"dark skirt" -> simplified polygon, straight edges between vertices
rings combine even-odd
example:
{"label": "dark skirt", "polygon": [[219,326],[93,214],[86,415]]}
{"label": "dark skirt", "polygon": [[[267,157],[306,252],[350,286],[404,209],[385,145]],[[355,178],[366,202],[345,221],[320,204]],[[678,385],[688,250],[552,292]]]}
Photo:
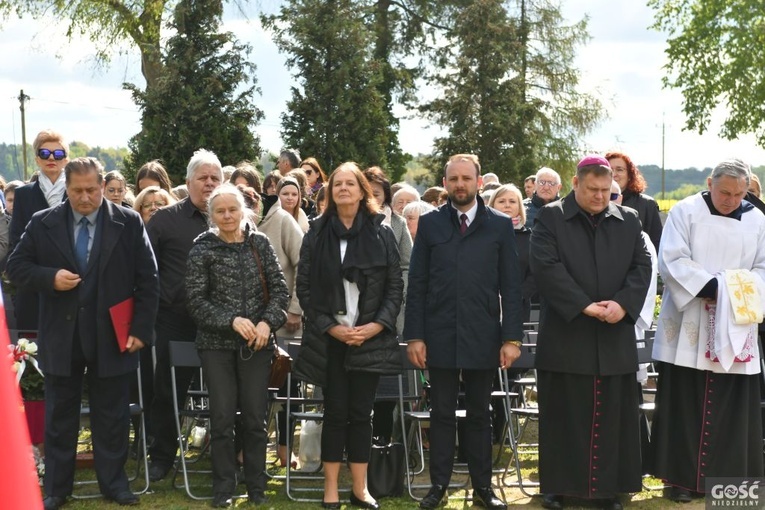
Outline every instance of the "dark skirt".
{"label": "dark skirt", "polygon": [[660,367],[656,407],[652,428],[653,475],[669,484],[698,492],[705,492],[705,478],[710,477],[763,477],[763,451],[759,375],[720,374],[662,363]]}
{"label": "dark skirt", "polygon": [[641,469],[638,400],[635,374],[612,376],[597,376],[538,371],[540,487],[542,493],[590,499],[612,498],[624,493],[639,492],[641,488]]}

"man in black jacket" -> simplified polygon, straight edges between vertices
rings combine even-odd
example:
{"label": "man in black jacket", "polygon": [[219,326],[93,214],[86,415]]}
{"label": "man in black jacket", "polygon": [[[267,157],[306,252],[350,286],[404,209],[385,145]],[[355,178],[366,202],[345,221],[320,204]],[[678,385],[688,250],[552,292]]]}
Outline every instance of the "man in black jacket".
{"label": "man in black jacket", "polygon": [[[129,431],[129,384],[138,365],[138,350],[151,343],[153,325],[157,312],[159,288],[155,258],[139,214],[103,199],[103,167],[95,158],[76,158],[67,164],[64,177],[69,201],[34,214],[8,262],[7,271],[13,283],[40,294],[39,359],[45,376],[46,416],[45,444],[46,463],[44,509],[55,510],[64,504],[73,487],[83,379],[88,379],[95,466],[99,487],[105,497],[122,505],[138,505],[138,497],[130,491],[124,468],[128,453]],[[133,297],[134,309],[125,351],[121,352],[110,315],[110,308]]]}
{"label": "man in black jacket", "polygon": [[420,508],[433,509],[440,505],[450,480],[454,458],[456,425],[455,415],[460,376],[465,384],[467,410],[465,450],[475,498],[489,508],[507,508],[491,489],[492,436],[491,431],[490,398],[497,367],[508,368],[520,355],[519,347],[522,336],[521,280],[512,219],[485,206],[477,191],[481,184],[479,159],[473,155],[459,154],[451,157],[445,168],[444,184],[450,199],[440,209],[421,216],[410,264],[408,295],[406,304],[404,337],[408,340],[408,357],[415,366],[429,369],[431,387],[430,472],[432,487],[420,504]]}

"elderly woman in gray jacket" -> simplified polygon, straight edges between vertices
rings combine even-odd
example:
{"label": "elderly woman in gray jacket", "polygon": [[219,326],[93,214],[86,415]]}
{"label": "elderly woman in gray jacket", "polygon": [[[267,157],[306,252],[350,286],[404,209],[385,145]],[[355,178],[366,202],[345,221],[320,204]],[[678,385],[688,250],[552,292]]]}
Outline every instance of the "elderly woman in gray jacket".
{"label": "elderly woman in gray jacket", "polygon": [[285,323],[289,292],[274,251],[265,235],[255,232],[250,226],[243,198],[235,187],[227,184],[216,189],[209,198],[208,209],[211,229],[198,237],[189,254],[186,277],[189,311],[198,326],[196,342],[208,386],[211,424],[211,454],[214,492],[213,507],[230,507],[236,486],[236,455],[234,443],[234,426],[237,409],[241,412],[244,450],[244,475],[250,502],[258,504],[265,502],[266,475],[265,468],[267,437],[266,425],[268,381],[273,349],[271,334]]}

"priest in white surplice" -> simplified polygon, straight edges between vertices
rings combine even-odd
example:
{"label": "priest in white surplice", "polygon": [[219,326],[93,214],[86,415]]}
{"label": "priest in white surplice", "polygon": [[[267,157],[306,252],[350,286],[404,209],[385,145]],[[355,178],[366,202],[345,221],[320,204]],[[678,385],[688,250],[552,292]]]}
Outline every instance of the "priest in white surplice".
{"label": "priest in white surplice", "polygon": [[671,209],[660,242],[659,267],[665,286],[654,346],[654,358],[661,362],[652,438],[654,464],[652,473],[670,486],[665,495],[674,501],[687,502],[706,493],[705,480],[710,477],[763,477],[763,465],[759,378],[760,366],[757,342],[757,322],[762,320],[765,291],[765,216],[744,199],[748,188],[750,172],[748,165],[737,159],[719,163],[707,180],[708,190],[682,200]]}

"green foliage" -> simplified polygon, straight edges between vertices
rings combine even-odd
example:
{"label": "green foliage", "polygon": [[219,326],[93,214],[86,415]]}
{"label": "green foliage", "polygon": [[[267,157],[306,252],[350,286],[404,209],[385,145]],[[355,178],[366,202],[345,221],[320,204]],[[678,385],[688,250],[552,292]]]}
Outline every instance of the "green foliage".
{"label": "green foliage", "polygon": [[686,118],[686,129],[702,133],[707,130],[713,113],[719,106],[723,106],[727,114],[719,134],[730,141],[745,133],[754,133],[760,146],[765,147],[765,111],[762,107],[765,102],[765,3],[761,0],[649,0],[647,4],[656,11],[653,28],[668,33],[664,85],[668,87],[680,89],[684,97],[683,108]]}
{"label": "green foliage", "polygon": [[258,160],[261,151],[258,138],[252,130],[263,115],[254,105],[255,87],[255,66],[246,60],[250,47],[237,41],[233,34],[219,31],[222,14],[222,3],[218,0],[181,0],[175,11],[172,26],[177,32],[168,42],[166,53],[163,58],[164,74],[153,88],[142,91],[133,85],[126,85],[142,113],[142,131],[132,138],[129,145],[133,153],[127,165],[131,173],[148,160],[162,159],[174,184],[184,182],[186,166],[195,149],[204,148],[215,152],[223,164],[235,164],[241,160]]}
{"label": "green foliage", "polygon": [[282,114],[282,136],[286,146],[299,148],[302,156],[315,156],[328,173],[344,161],[354,160],[362,166],[379,165],[395,176],[402,172],[405,161],[402,157],[397,138],[398,123],[393,121],[384,95],[380,90],[382,71],[380,63],[372,58],[372,33],[365,24],[360,4],[351,0],[288,0],[277,15],[263,17],[262,21],[265,27],[273,32],[275,42],[281,52],[287,54],[287,66],[296,72],[297,79],[292,88],[292,97],[288,102],[286,112]]}
{"label": "green foliage", "polygon": [[13,12],[20,16],[27,14],[49,23],[55,22],[66,25],[68,38],[84,35],[92,42],[97,64],[102,65],[109,64],[112,54],[124,48],[125,43],[132,43],[141,55],[141,69],[147,84],[147,88],[151,88],[159,78],[162,72],[162,65],[160,59],[160,45],[163,14],[167,13],[174,2],[169,0],[21,0],[0,0],[0,14]]}
{"label": "green foliage", "polygon": [[435,51],[429,82],[444,89],[442,96],[423,105],[420,110],[450,132],[435,141],[436,154],[443,163],[449,155],[459,152],[471,152],[480,155],[484,172],[494,172],[504,181],[518,182],[544,165],[553,167],[567,179],[580,152],[581,138],[593,128],[604,115],[601,103],[593,96],[578,92],[579,72],[574,68],[575,48],[587,40],[586,20],[567,27],[557,4],[546,0],[520,0],[509,2],[498,0],[474,0],[457,12],[451,29],[446,35],[446,42]]}
{"label": "green foliage", "polygon": [[20,387],[23,399],[26,401],[39,401],[45,399],[44,384],[44,377],[30,364],[28,364],[19,382]]}

